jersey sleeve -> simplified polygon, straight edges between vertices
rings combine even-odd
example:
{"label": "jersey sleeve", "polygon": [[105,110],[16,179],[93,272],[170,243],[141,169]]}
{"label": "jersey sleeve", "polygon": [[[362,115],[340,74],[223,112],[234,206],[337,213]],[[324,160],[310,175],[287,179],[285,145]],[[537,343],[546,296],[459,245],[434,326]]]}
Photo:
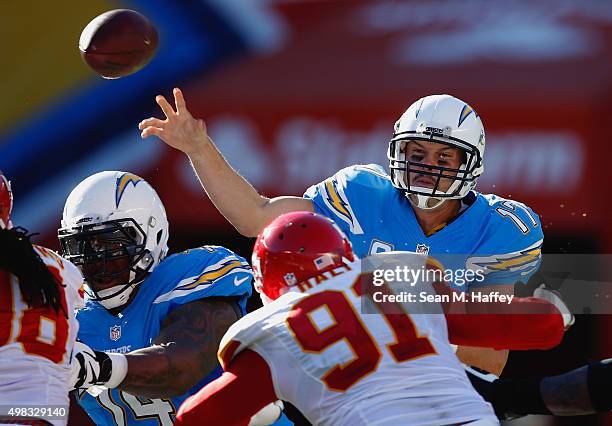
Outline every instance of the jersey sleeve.
{"label": "jersey sleeve", "polygon": [[329,178],[307,189],[303,196],[312,201],[316,212],[332,219],[340,226],[345,233],[358,235],[364,233],[360,220],[368,210],[371,201],[368,195],[371,191],[369,189],[375,188],[378,180],[388,178],[381,166],[374,164],[369,165],[357,165],[344,168]]}
{"label": "jersey sleeve", "polygon": [[483,279],[471,284],[471,288],[495,285],[513,285],[517,282],[527,283],[529,279],[537,270],[541,262],[541,249],[544,236],[538,215],[523,203],[497,198],[491,206],[489,223],[482,238],[483,243],[474,254],[467,259],[465,268],[482,272]]}
{"label": "jersey sleeve", "polygon": [[80,309],[85,306],[84,279],[80,270],[75,265],[68,261],[64,260],[66,275],[65,283],[67,288],[67,292],[72,300],[74,309]]}
{"label": "jersey sleeve", "polygon": [[266,346],[263,342],[270,337],[276,338],[280,337],[281,331],[277,326],[284,325],[286,316],[291,303],[300,297],[298,292],[290,292],[282,297],[250,313],[231,325],[221,340],[218,352],[218,358],[222,368],[228,366],[237,355],[247,348],[255,350],[269,362],[273,362],[274,357],[270,357]]}
{"label": "jersey sleeve", "polygon": [[269,310],[269,304],[240,319],[230,326],[221,340],[217,354],[220,365],[225,369],[230,365],[234,358],[244,350],[255,344],[261,338],[265,327],[263,323]]}
{"label": "jersey sleeve", "polygon": [[441,300],[449,300],[442,303],[448,328],[449,340],[452,344],[515,350],[544,349],[551,349],[560,343],[564,334],[564,323],[562,315],[557,307],[548,301],[534,297],[521,298],[513,296],[509,303],[505,301],[479,302],[466,298],[461,301],[452,295],[457,291],[441,283],[433,283],[434,289],[438,295],[447,295]]}
{"label": "jersey sleeve", "polygon": [[[449,340],[451,344],[484,347],[489,347],[494,349],[527,350],[537,349],[542,350],[552,349],[561,343],[564,334],[563,327],[563,319],[559,313],[544,313],[514,314],[494,313],[496,314],[448,314],[446,318],[448,326]],[[543,310],[549,310],[547,306],[542,306]],[[528,308],[529,312],[536,309]]]}
{"label": "jersey sleeve", "polygon": [[[219,378],[207,385],[196,394],[187,399],[181,406],[177,416],[176,424],[185,426],[202,424],[203,417],[211,424],[240,425],[248,425],[251,417],[264,407],[277,399],[275,393],[270,369],[266,361],[254,351],[246,350],[239,354],[227,368],[225,373]],[[241,401],[240,405],[235,403]]]}
{"label": "jersey sleeve", "polygon": [[154,300],[154,304],[168,303],[171,307],[207,297],[238,297],[244,313],[246,299],[250,296],[252,289],[252,271],[247,261],[226,248],[215,246],[206,246],[175,255],[168,264],[164,265],[170,275],[175,271],[185,272],[173,278],[172,276],[166,279],[171,285],[167,291],[161,294]]}

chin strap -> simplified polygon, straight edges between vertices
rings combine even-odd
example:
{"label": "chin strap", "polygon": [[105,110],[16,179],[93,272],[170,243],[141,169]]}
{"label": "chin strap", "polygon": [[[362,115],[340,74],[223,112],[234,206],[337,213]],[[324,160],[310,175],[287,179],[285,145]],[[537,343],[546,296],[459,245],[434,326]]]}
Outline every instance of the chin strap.
{"label": "chin strap", "polygon": [[140,283],[134,283],[127,285],[114,286],[94,293],[94,300],[97,300],[105,309],[112,309],[120,307],[128,303],[130,296],[134,290]]}
{"label": "chin strap", "polygon": [[[438,208],[448,199],[444,198],[440,198],[429,196],[416,194],[412,194],[406,191],[405,194],[406,196],[414,207],[425,210],[432,210]],[[430,199],[436,202],[431,207],[429,204]]]}

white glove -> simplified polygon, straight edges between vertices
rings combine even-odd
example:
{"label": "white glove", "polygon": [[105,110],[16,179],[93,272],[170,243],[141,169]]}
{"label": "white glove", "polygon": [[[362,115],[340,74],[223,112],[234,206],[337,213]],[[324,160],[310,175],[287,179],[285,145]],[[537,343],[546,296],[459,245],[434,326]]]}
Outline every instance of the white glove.
{"label": "white glove", "polygon": [[575,319],[573,315],[570,311],[568,307],[562,299],[557,291],[547,288],[546,288],[545,284],[541,284],[538,288],[536,288],[533,295],[538,298],[544,299],[554,305],[560,312],[563,318],[564,326],[565,331],[574,324]]}
{"label": "white glove", "polygon": [[127,373],[128,366],[127,359],[124,354],[108,353],[94,350],[84,343],[76,341],[74,346],[71,359],[71,368],[69,385],[71,390],[79,388],[83,388],[87,389],[97,385],[102,385],[108,388],[113,388],[119,385],[124,379]]}
{"label": "white glove", "polygon": [[266,426],[271,424],[278,420],[284,408],[283,402],[279,400],[269,404],[264,407],[253,416],[252,416],[248,426]]}

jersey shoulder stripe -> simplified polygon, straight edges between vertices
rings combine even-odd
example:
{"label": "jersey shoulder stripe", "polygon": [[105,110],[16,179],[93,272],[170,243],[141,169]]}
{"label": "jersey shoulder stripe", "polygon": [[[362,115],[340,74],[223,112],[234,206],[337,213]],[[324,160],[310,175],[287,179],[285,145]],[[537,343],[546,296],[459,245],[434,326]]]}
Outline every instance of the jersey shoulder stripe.
{"label": "jersey shoulder stripe", "polygon": [[157,297],[153,302],[155,304],[166,302],[175,298],[182,298],[197,292],[201,292],[206,290],[225,278],[231,275],[241,274],[237,284],[244,284],[250,286],[250,280],[252,277],[252,271],[247,261],[234,254],[216,260],[214,263],[203,268],[200,273],[180,280],[173,289]]}
{"label": "jersey shoulder stripe", "polygon": [[329,178],[322,183],[324,190],[322,191],[323,201],[325,204],[335,215],[337,217],[348,225],[352,234],[363,234],[363,230],[355,214],[348,198],[345,193],[346,184],[342,177],[340,176],[336,178]]}
{"label": "jersey shoulder stripe", "polygon": [[541,250],[543,238],[525,248],[514,252],[495,255],[481,256],[473,256],[467,259],[466,265],[467,269],[475,270],[479,270],[486,274],[497,272],[505,272],[518,273],[522,276],[528,275],[535,271],[541,260]]}
{"label": "jersey shoulder stripe", "polygon": [[312,200],[325,214],[329,214],[340,223],[348,227],[350,233],[358,235],[365,233],[359,217],[367,212],[367,207],[373,194],[371,190],[377,190],[390,185],[390,179],[381,166],[374,164],[367,165],[355,165],[342,169],[331,177],[318,184],[313,186],[307,190],[304,196]]}

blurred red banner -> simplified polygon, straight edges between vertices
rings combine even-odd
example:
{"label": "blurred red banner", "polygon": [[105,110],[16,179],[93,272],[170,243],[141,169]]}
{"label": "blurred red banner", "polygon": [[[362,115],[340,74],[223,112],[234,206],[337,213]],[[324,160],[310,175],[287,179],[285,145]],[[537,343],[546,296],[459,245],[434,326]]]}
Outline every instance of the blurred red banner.
{"label": "blurred red banner", "polygon": [[[185,86],[188,103],[194,115],[205,118],[211,135],[231,164],[260,190],[269,195],[302,193],[306,188],[349,164],[373,162],[386,165],[386,150],[394,122],[413,101],[428,94],[450,93],[470,103],[482,117],[487,133],[485,171],[476,189],[527,202],[541,215],[543,226],[554,231],[596,232],[606,216],[598,197],[609,192],[604,166],[595,166],[609,150],[606,138],[611,125],[607,116],[612,100],[609,78],[612,61],[612,13],[602,13],[597,2],[582,5],[532,4],[511,1],[504,10],[486,1],[454,2],[439,1],[425,2],[411,1],[347,2],[274,2],[267,11],[285,24],[276,49],[230,63],[209,76]],[[186,225],[207,225],[224,220],[207,201],[182,156],[168,151],[158,166],[164,170],[163,178],[152,173],[149,177],[164,199],[174,223]]]}

